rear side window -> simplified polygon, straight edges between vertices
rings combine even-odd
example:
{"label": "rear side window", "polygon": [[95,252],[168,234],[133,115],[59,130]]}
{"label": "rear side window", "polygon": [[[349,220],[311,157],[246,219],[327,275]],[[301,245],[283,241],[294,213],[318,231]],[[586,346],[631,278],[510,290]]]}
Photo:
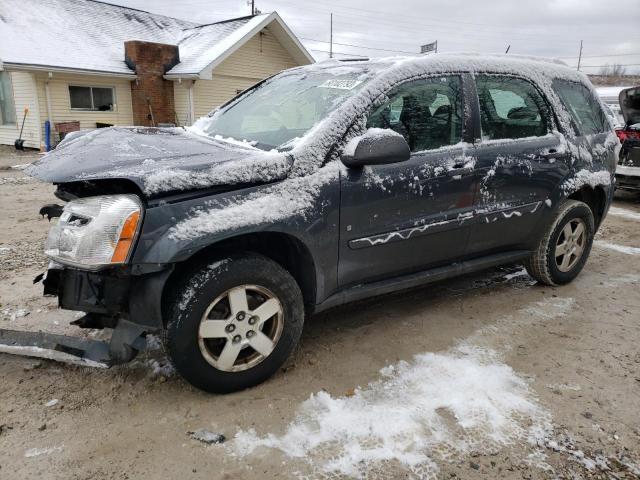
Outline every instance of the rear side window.
{"label": "rear side window", "polygon": [[549,130],[546,104],[536,88],[528,81],[514,77],[494,75],[477,75],[476,82],[480,106],[482,134],[483,140],[502,139],[514,139],[545,135]]}
{"label": "rear side window", "polygon": [[463,118],[462,90],[460,76],[448,76],[412,81],[401,85],[388,93],[388,100],[371,112],[368,118],[367,127],[373,127],[391,129],[404,136],[412,152],[428,150],[456,144],[461,141]]}
{"label": "rear side window", "polygon": [[610,129],[606,116],[597,100],[586,86],[579,83],[562,80],[554,80],[553,87],[571,116],[578,131],[577,133],[583,135],[589,135],[604,132]]}

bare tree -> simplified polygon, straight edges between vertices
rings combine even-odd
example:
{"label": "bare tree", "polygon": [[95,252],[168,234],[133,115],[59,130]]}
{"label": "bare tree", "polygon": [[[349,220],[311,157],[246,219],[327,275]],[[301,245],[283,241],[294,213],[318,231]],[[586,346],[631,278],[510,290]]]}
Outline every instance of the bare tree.
{"label": "bare tree", "polygon": [[619,64],[615,64],[611,65],[608,64],[600,68],[600,75],[607,76],[616,77],[620,77],[626,74],[626,67]]}

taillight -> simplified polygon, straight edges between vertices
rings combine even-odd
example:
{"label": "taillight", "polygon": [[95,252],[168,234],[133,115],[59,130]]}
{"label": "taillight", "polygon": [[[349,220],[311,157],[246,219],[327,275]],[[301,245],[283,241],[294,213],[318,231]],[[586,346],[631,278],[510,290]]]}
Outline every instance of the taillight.
{"label": "taillight", "polygon": [[630,130],[616,129],[615,132],[619,139],[621,143],[628,139],[640,139],[640,131],[634,130]]}

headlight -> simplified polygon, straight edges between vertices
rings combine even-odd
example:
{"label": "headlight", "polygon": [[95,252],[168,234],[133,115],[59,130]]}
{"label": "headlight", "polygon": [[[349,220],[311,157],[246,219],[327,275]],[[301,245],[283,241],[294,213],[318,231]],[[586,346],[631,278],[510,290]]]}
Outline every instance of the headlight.
{"label": "headlight", "polygon": [[65,207],[57,224],[51,228],[45,247],[45,254],[51,259],[64,264],[93,269],[108,265],[125,263],[128,259],[141,222],[142,206],[136,195],[109,195],[91,197],[70,201]]}

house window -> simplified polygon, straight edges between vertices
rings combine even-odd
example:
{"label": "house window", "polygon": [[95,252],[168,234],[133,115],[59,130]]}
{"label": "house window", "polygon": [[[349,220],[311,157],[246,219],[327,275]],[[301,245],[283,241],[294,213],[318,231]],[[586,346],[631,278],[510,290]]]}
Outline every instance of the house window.
{"label": "house window", "polygon": [[113,88],[109,87],[70,86],[69,85],[70,105],[71,109],[95,111],[113,111],[115,103],[115,93]]}
{"label": "house window", "polygon": [[5,71],[0,71],[0,125],[15,124],[16,122],[16,114],[11,78],[10,74]]}

